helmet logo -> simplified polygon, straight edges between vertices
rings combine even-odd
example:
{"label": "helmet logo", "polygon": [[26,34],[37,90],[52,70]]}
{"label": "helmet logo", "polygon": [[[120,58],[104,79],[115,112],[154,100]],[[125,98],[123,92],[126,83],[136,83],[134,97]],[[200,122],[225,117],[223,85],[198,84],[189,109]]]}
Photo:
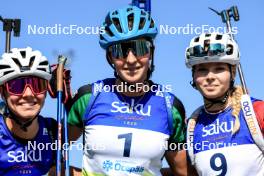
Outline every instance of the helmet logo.
{"label": "helmet logo", "polygon": [[20,68],[21,73],[22,72],[31,70],[30,69],[30,67],[28,66],[23,66],[21,67]]}

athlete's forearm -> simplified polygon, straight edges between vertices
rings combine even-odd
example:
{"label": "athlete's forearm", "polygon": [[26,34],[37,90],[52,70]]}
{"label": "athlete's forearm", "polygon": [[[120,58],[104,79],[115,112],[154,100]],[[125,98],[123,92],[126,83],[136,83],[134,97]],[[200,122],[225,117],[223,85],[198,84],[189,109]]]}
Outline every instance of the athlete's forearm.
{"label": "athlete's forearm", "polygon": [[162,176],[173,176],[173,174],[170,168],[161,168],[161,171],[160,169]]}
{"label": "athlete's forearm", "polygon": [[81,176],[82,174],[82,170],[79,168],[72,166],[70,166],[70,175],[73,176]]}
{"label": "athlete's forearm", "polygon": [[[72,166],[70,166],[70,175],[73,176],[81,176],[82,172],[83,171],[79,168]],[[56,174],[56,166],[53,166],[50,170],[48,174],[48,176],[55,176]],[[64,163],[62,163],[62,169],[60,170],[65,171]],[[65,172],[61,172],[61,176],[65,176]]]}
{"label": "athlete's forearm", "polygon": [[165,155],[167,161],[169,165],[174,176],[186,176],[187,174],[187,166],[186,151],[184,150],[180,150],[182,151],[167,151]]}
{"label": "athlete's forearm", "polygon": [[83,130],[80,128],[76,126],[68,125],[69,137],[69,141],[67,142],[71,143],[71,141],[77,141],[78,139],[82,134]]}

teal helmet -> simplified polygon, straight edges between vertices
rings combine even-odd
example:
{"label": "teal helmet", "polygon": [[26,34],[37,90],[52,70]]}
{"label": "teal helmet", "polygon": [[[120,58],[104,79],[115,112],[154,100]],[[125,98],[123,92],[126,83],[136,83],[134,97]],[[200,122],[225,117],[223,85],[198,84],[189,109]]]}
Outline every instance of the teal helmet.
{"label": "teal helmet", "polygon": [[104,32],[100,34],[100,39],[99,41],[100,45],[103,49],[107,49],[110,45],[121,42],[127,40],[143,37],[154,39],[156,36],[158,32],[157,26],[156,26],[154,21],[148,13],[142,9],[139,8],[135,6],[127,6],[127,7],[115,10],[109,12],[105,19],[104,23],[102,24],[101,28],[104,28]]}

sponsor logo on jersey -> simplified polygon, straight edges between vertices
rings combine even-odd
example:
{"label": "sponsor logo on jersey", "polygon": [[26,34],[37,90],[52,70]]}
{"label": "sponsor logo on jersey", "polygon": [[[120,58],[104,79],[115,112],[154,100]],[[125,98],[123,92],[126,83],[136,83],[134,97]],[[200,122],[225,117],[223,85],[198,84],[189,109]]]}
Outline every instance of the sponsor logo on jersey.
{"label": "sponsor logo on jersey", "polygon": [[48,135],[48,131],[47,128],[43,128],[43,135]]}
{"label": "sponsor logo on jersey", "polygon": [[7,153],[8,157],[8,162],[18,162],[16,163],[25,162],[40,162],[42,159],[41,151],[39,150],[32,150],[28,151],[25,147],[25,151],[10,151]]}
{"label": "sponsor logo on jersey", "polygon": [[231,123],[229,125],[228,122],[221,122],[221,124],[218,118],[216,121],[216,123],[212,124],[208,125],[210,126],[203,127],[202,131],[203,131],[202,137],[210,136],[212,135],[216,135],[222,133],[227,133],[232,132],[234,124],[233,125],[233,121],[229,122]]}
{"label": "sponsor logo on jersey", "polygon": [[163,97],[164,97],[163,92],[158,90],[156,92],[156,96]]}
{"label": "sponsor logo on jersey", "polygon": [[242,106],[245,116],[249,129],[252,135],[256,135],[258,134],[257,129],[254,122],[255,115],[253,111],[249,101],[243,101],[242,104]]}
{"label": "sponsor logo on jersey", "polygon": [[[131,103],[126,103],[115,101],[111,104],[112,106],[111,112],[117,112],[131,114],[134,112],[135,112],[139,115],[146,116],[151,116],[151,105],[148,105],[144,110],[144,105],[142,104],[135,104],[135,100],[133,99],[131,99]],[[130,111],[130,106],[133,110],[134,111]]]}
{"label": "sponsor logo on jersey", "polygon": [[143,173],[144,169],[144,167],[140,166],[130,166],[126,164],[124,164],[120,162],[113,162],[109,160],[107,160],[103,162],[103,169],[107,171],[108,172],[112,170],[118,171],[127,172],[131,174],[132,173]]}

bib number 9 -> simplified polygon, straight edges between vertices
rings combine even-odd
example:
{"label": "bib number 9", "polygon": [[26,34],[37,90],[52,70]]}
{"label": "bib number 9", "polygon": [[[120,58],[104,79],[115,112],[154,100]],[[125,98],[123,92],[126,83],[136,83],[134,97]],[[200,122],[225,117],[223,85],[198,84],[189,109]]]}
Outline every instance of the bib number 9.
{"label": "bib number 9", "polygon": [[220,153],[217,153],[213,155],[210,160],[210,164],[211,168],[215,171],[220,171],[222,172],[217,175],[218,176],[225,176],[227,172],[227,164],[226,159],[224,155]]}

